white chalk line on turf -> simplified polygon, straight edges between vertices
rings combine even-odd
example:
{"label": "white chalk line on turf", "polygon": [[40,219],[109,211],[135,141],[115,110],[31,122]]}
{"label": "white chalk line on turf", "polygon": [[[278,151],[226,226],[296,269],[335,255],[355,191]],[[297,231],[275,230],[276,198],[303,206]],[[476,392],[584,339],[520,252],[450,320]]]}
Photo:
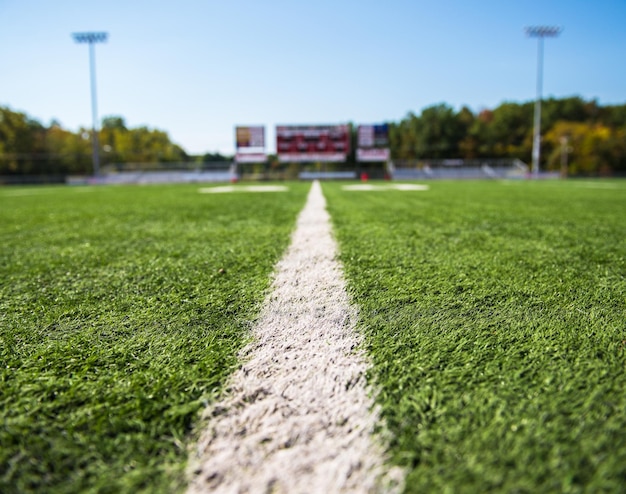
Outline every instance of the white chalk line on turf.
{"label": "white chalk line on turf", "polygon": [[325,203],[319,183],[314,181],[306,204],[299,216],[290,246],[277,266],[270,294],[253,332],[254,340],[242,354],[243,365],[232,377],[226,397],[207,410],[208,425],[189,461],[189,493],[222,492],[297,493],[394,492],[402,487],[402,471],[384,468],[384,449],[380,441],[371,434],[379,421],[364,377],[368,363],[359,349],[360,339],[355,330],[356,312],[349,302]]}
{"label": "white chalk line on turf", "polygon": [[346,185],[342,186],[342,190],[349,191],[388,191],[392,190],[405,191],[425,191],[429,189],[429,185],[413,184],[387,184],[383,185],[371,184],[354,184],[352,185]]}
{"label": "white chalk line on turf", "polygon": [[226,186],[208,187],[199,189],[199,193],[221,193],[244,192],[283,192],[288,190],[288,186],[276,185],[250,185],[248,186]]}

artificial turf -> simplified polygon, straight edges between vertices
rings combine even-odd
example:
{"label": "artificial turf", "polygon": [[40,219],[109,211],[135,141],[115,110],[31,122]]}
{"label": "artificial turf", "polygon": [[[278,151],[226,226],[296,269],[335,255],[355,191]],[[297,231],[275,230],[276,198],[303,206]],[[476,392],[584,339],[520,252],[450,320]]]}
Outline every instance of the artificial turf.
{"label": "artificial turf", "polygon": [[340,183],[325,183],[323,187],[339,243],[351,295],[360,311],[359,322],[373,366],[369,377],[377,387],[383,417],[392,435],[391,460],[407,469],[406,492],[622,492],[626,483],[626,181],[575,181],[537,182],[431,182],[429,191],[392,191],[346,192]]}
{"label": "artificial turf", "polygon": [[293,183],[285,193],[245,194],[199,194],[197,186],[103,187],[25,187],[0,189],[0,466],[0,492],[172,492],[184,487],[183,472],[191,431],[201,409],[219,392],[233,367],[267,289],[272,269],[287,245],[297,215],[304,203],[309,185]]}
{"label": "artificial turf", "polygon": [[[370,378],[377,386],[384,419],[392,434],[392,460],[407,468],[406,492],[618,492],[626,482],[626,247],[623,236],[626,207],[626,182],[431,182],[429,191],[346,192],[340,183],[323,183],[353,299],[360,309],[360,323],[373,364]],[[218,392],[232,368],[266,289],[272,267],[283,252],[309,184],[291,184],[289,193],[271,194],[200,195],[194,186],[0,188],[0,437],[0,492],[171,492],[183,487],[182,473],[190,431],[200,409]]]}

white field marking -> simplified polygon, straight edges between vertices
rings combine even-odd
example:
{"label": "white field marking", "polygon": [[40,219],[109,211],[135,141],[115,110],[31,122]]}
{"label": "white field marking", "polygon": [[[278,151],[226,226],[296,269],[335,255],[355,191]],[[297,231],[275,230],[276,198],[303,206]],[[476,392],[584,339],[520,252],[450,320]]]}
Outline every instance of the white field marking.
{"label": "white field marking", "polygon": [[[542,182],[542,185],[556,187],[569,187],[599,189],[621,189],[622,185],[618,183],[597,182],[589,181],[577,181],[575,178],[573,181],[565,180],[554,180]],[[528,182],[521,180],[517,181],[503,181],[503,185],[508,185],[528,183]]]}
{"label": "white field marking", "polygon": [[198,189],[200,193],[220,193],[243,192],[283,192],[288,190],[288,186],[276,185],[252,185],[248,186],[228,186],[210,187]]}
{"label": "white field marking", "polygon": [[424,191],[429,189],[429,185],[413,184],[391,184],[385,185],[363,184],[356,184],[352,185],[344,185],[341,189],[348,191],[386,191],[390,190],[411,191]]}
{"label": "white field marking", "polygon": [[190,457],[188,474],[190,478],[189,493],[306,493],[395,492],[402,488],[404,474],[399,468],[384,469],[385,459],[381,436],[372,435],[378,423],[378,414],[365,379],[368,363],[359,348],[361,340],[355,329],[357,311],[350,305],[325,203],[319,182],[314,181],[306,204],[299,216],[290,247],[277,265],[271,291],[253,332],[254,341],[242,352],[243,365],[231,378],[226,397],[206,410],[207,427]]}
{"label": "white field marking", "polygon": [[38,195],[53,193],[60,190],[64,191],[69,190],[76,192],[92,192],[94,189],[91,187],[81,187],[75,186],[67,188],[63,188],[62,186],[54,187],[45,187],[28,189],[18,190],[0,190],[0,197],[18,197]]}
{"label": "white field marking", "polygon": [[588,181],[584,182],[574,182],[574,186],[581,188],[609,189],[617,189],[621,188],[619,184],[602,182],[595,182]]}
{"label": "white field marking", "polygon": [[39,195],[46,194],[54,192],[59,189],[50,188],[46,188],[42,187],[43,188],[33,188],[18,190],[4,190],[0,192],[0,197],[4,196],[5,197],[19,197],[26,196]]}

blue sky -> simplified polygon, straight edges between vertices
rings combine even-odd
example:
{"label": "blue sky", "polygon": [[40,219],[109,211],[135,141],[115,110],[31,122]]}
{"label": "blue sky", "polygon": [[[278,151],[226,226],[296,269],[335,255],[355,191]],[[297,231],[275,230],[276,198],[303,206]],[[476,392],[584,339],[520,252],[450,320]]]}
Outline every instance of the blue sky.
{"label": "blue sky", "polygon": [[215,152],[234,153],[234,125],[266,124],[268,151],[274,151],[274,125],[283,124],[375,123],[400,120],[410,111],[417,113],[429,105],[445,102],[457,109],[466,104],[473,110],[496,107],[504,101],[526,102],[535,98],[537,42],[524,36],[525,25],[552,25],[564,28],[559,38],[545,40],[543,96],[563,97],[576,95],[605,104],[626,103],[626,0],[431,0],[317,0],[313,1],[191,0],[109,0],[102,2],[66,0],[0,0],[0,105],[25,112],[47,125],[53,117],[72,130],[91,125],[88,47],[73,42],[71,32],[108,31],[109,41],[96,47],[99,116],[122,115],[129,126],[147,125],[167,131],[171,138],[190,153]]}

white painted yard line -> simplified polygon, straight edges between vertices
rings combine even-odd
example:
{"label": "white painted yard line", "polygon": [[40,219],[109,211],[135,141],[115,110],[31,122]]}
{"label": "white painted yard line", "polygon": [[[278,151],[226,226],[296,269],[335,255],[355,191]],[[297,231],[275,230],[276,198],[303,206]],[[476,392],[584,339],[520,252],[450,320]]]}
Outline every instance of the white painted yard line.
{"label": "white painted yard line", "polygon": [[383,185],[365,184],[354,184],[350,185],[344,185],[341,190],[350,191],[388,191],[392,190],[405,191],[424,191],[429,190],[429,185],[413,184],[387,184]]}
{"label": "white painted yard line", "polygon": [[202,188],[198,190],[201,193],[222,193],[245,192],[284,192],[288,190],[288,186],[276,185],[250,185],[248,186],[222,186]]}
{"label": "white painted yard line", "polygon": [[337,251],[320,185],[314,181],[305,207],[300,214],[290,247],[278,265],[270,296],[254,330],[255,341],[244,351],[244,365],[232,378],[227,396],[208,411],[209,421],[197,447],[196,456],[190,459],[190,493],[222,492],[277,493],[306,493],[391,492],[401,489],[402,475],[398,469],[384,470],[384,448],[371,434],[378,420],[365,380],[366,360],[357,348],[361,340],[355,331],[356,311],[349,303],[341,267],[336,259]]}

